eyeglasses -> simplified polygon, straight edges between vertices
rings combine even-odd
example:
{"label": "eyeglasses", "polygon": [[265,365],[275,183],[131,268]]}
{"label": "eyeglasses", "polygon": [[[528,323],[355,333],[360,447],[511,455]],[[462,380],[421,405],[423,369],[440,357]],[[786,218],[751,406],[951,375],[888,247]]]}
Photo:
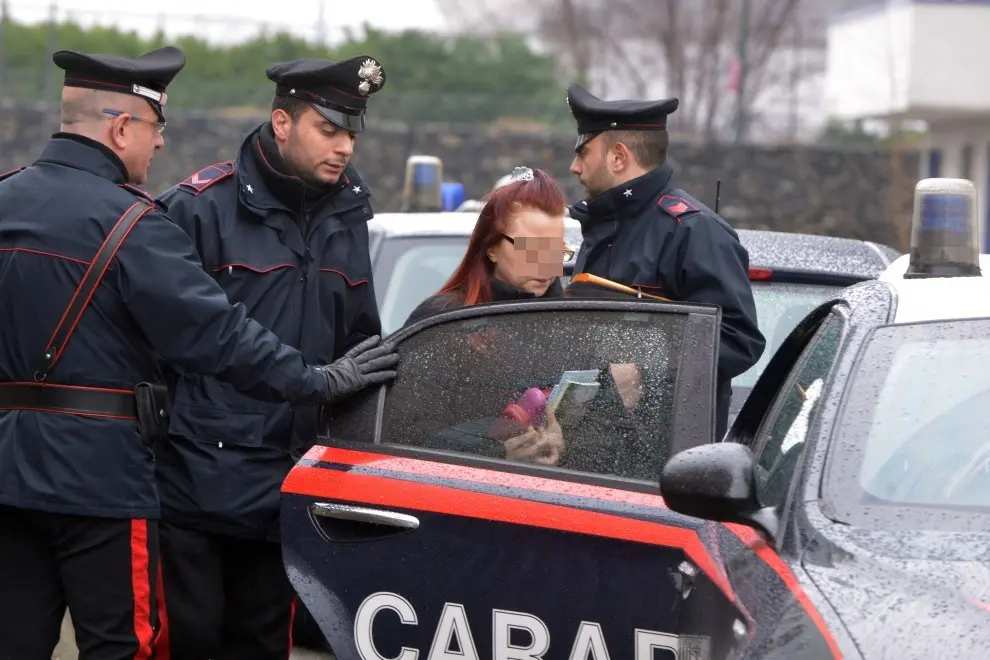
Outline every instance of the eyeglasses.
{"label": "eyeglasses", "polygon": [[[569,261],[575,256],[575,251],[569,248],[565,245],[561,251],[563,255],[563,261]],[[499,235],[505,240],[514,245],[516,245],[516,238],[512,237],[500,232]],[[551,249],[549,248],[538,248],[519,245],[517,249],[533,250],[534,251],[541,249]]]}
{"label": "eyeglasses", "polygon": [[166,127],[166,122],[144,119],[122,111],[107,109],[103,109],[102,112],[107,115],[116,116],[128,115],[129,119],[154,126],[155,130],[159,135],[163,134]]}

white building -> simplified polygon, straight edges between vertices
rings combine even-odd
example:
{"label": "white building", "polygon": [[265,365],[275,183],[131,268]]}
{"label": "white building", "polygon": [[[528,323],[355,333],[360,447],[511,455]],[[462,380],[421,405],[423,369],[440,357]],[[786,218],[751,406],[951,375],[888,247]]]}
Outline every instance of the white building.
{"label": "white building", "polygon": [[973,180],[979,191],[979,211],[982,222],[983,252],[990,252],[990,0],[888,0],[835,16],[829,25],[826,88],[828,115],[837,120],[877,119],[890,121],[919,120],[927,123],[930,142],[918,177],[957,177]]}

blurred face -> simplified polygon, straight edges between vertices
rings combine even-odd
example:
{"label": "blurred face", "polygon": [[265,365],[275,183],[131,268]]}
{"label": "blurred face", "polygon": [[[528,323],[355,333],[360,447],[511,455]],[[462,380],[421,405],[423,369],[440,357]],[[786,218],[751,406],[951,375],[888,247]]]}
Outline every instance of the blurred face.
{"label": "blurred face", "polygon": [[617,185],[615,177],[609,166],[609,154],[605,148],[605,141],[603,135],[599,134],[584,145],[575,156],[570,167],[570,172],[578,177],[579,181],[584,188],[589,198],[595,198]]}
{"label": "blurred face", "polygon": [[110,116],[111,139],[116,147],[116,151],[127,169],[130,183],[140,185],[146,182],[153,157],[164,145],[163,131],[164,127],[148,104],[140,99],[135,98],[134,102],[116,105],[125,105],[130,107],[106,108],[118,114]]}
{"label": "blurred face", "polygon": [[316,187],[326,187],[338,182],[353,153],[357,135],[336,126],[327,120],[309,105],[296,120],[280,109],[272,113],[272,126],[282,157],[299,178]]}
{"label": "blurred face", "polygon": [[522,208],[517,210],[509,220],[501,238],[488,252],[488,258],[494,263],[494,274],[496,278],[520,290],[539,296],[544,295],[555,279],[563,274],[564,248],[564,215],[552,216],[536,209]]}

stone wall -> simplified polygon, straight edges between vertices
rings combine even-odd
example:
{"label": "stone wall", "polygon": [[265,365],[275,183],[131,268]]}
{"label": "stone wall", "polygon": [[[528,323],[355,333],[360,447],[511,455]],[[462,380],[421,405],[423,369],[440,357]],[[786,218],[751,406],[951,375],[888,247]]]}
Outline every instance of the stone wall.
{"label": "stone wall", "polygon": [[[919,168],[919,155],[915,152],[833,150],[804,146],[768,147],[705,146],[674,142],[670,150],[677,184],[713,207],[717,180],[721,179],[720,213],[736,227],[793,231],[869,239],[906,249],[913,190]],[[520,164],[550,169],[565,185],[574,199],[581,191],[568,171],[575,136],[495,127],[415,125],[373,125],[359,140],[355,162],[374,193],[376,211],[398,211],[407,156],[414,154],[433,154],[443,159],[446,180],[462,181],[469,199],[481,197],[498,178]],[[226,116],[221,114],[189,114],[170,117],[166,148],[156,157],[147,190],[158,193],[206,164],[232,158],[244,134],[265,117]],[[57,109],[43,106],[0,105],[0,172],[31,162],[58,123]]]}

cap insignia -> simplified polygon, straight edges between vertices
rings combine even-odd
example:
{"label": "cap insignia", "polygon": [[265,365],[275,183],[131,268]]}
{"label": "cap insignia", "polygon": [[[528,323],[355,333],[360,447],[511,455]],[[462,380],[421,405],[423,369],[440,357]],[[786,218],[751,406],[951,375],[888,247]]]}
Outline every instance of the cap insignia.
{"label": "cap insignia", "polygon": [[132,86],[132,94],[139,95],[145,97],[155,102],[164,107],[167,102],[167,95],[163,92],[158,92],[149,88],[140,85],[134,84]]}
{"label": "cap insignia", "polygon": [[366,59],[361,65],[358,71],[358,76],[362,81],[359,85],[359,90],[361,94],[366,95],[371,91],[371,84],[378,86],[382,84],[381,66],[373,59]]}

